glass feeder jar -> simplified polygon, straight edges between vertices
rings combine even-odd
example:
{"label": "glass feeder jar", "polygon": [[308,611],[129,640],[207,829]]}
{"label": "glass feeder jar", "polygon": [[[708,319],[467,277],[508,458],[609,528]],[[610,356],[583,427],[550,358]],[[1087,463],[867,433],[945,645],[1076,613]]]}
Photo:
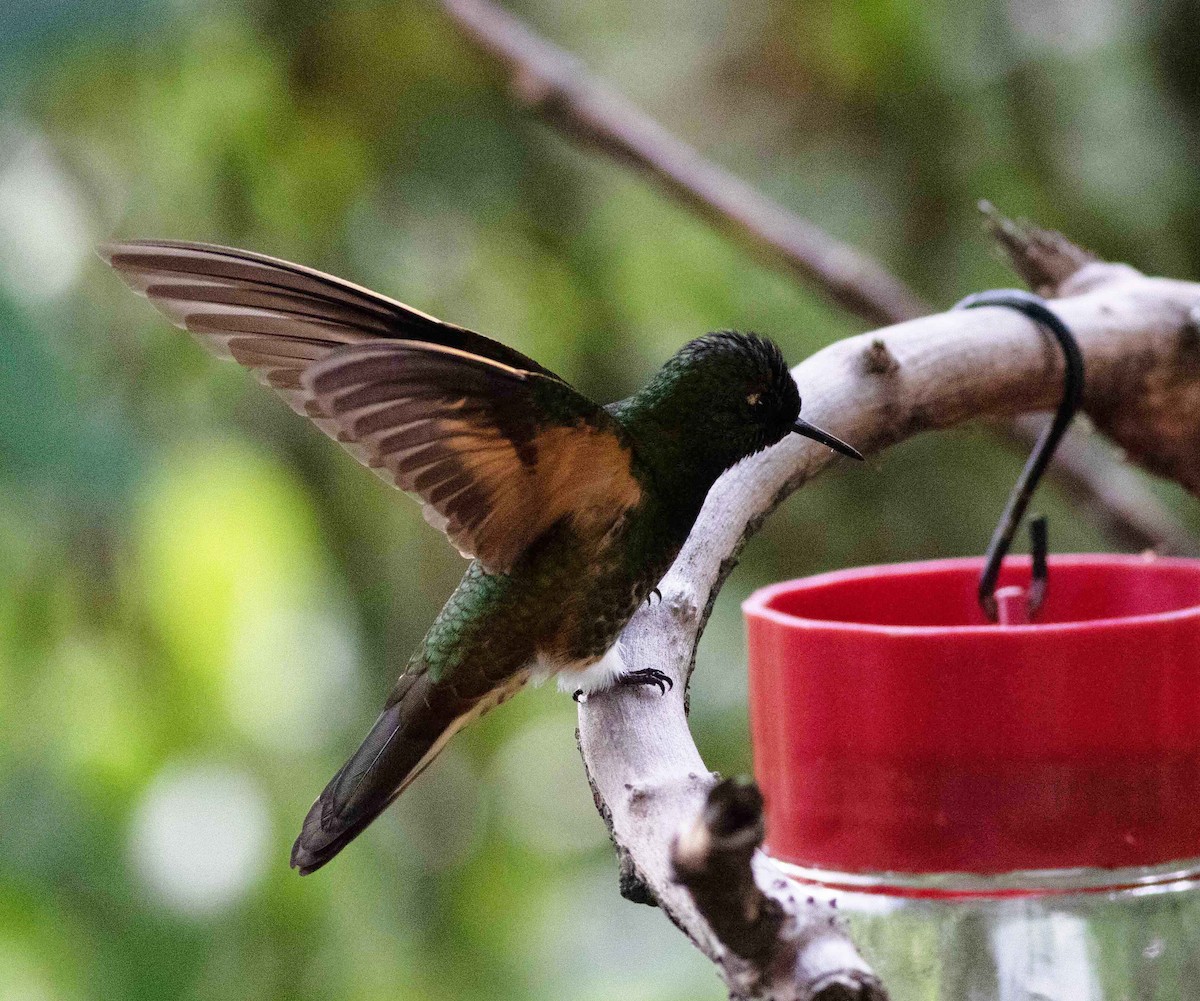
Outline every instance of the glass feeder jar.
{"label": "glass feeder jar", "polygon": [[[983,618],[975,593],[983,560],[972,559],[854,569],[764,588],[746,602],[755,773],[766,800],[766,850],[808,887],[808,895],[837,907],[855,940],[897,1001],[1187,1001],[1200,998],[1200,560],[1090,555],[1051,557],[1048,599],[1033,625],[992,625]],[[1029,577],[1029,560],[1007,561],[999,585],[1011,589]]]}

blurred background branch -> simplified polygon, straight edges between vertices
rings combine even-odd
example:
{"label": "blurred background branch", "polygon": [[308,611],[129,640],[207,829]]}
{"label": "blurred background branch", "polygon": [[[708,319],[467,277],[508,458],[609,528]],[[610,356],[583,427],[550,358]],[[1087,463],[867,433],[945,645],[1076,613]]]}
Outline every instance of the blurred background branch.
{"label": "blurred background branch", "polygon": [[568,135],[634,169],[755,254],[790,271],[872,325],[899,322],[931,311],[911,290],[870,257],[841,242],[771,200],[739,178],[710,161],[590,74],[572,57],[531,31],[526,25],[490,0],[442,0],[444,9],[475,45],[500,61],[508,73],[514,98]]}
{"label": "blurred background branch", "polygon": [[[505,67],[515,99],[574,140],[632,168],[761,259],[798,277],[869,325],[899,323],[934,310],[872,257],[834,238],[705,157],[590,73],[573,57],[542,38],[491,0],[441,0],[443,7],[466,38]],[[1118,546],[1177,554],[1200,552],[1200,541],[1109,450],[1084,440],[1085,432],[1075,428],[1057,454],[1050,474],[1064,487],[1083,513],[1093,518]],[[1053,232],[1015,224],[984,203],[989,226],[1019,275],[1043,295],[1054,296],[1059,281],[1092,256]],[[1043,419],[1030,417],[991,426],[1013,448],[1029,451],[1038,439]]]}

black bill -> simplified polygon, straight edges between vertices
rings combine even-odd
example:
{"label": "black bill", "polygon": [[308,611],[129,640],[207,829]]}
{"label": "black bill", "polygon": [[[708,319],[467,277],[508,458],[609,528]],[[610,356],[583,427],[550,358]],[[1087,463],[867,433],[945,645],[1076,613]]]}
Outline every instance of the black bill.
{"label": "black bill", "polygon": [[857,460],[862,461],[864,457],[860,452],[847,443],[799,417],[795,423],[792,430],[797,433],[816,441],[844,455]]}

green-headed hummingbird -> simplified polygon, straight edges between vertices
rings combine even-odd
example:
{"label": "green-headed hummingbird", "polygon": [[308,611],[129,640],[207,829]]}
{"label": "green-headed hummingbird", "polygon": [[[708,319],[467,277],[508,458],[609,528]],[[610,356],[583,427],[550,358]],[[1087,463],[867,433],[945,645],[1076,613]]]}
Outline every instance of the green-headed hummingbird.
{"label": "green-headed hummingbird", "polygon": [[652,669],[626,670],[617,637],[675,559],[717,477],[733,464],[796,431],[858,459],[851,446],[800,419],[801,396],[777,345],[757,335],[719,331],[688,342],[639,392],[619,402],[600,407],[530,358],[485,336],[441,321],[384,296],[308,268],[241,250],[192,243],[139,241],[107,244],[101,253],[129,285],[214,352],[241,363],[382,478],[421,500],[426,515],[472,563],[396,682],[373,729],[312,806],[292,851],[291,864],[305,874],[320,868],[354,838],[420,774],[454,733],[532,681],[556,674],[563,689],[582,694],[624,683],[668,687],[668,676]]}

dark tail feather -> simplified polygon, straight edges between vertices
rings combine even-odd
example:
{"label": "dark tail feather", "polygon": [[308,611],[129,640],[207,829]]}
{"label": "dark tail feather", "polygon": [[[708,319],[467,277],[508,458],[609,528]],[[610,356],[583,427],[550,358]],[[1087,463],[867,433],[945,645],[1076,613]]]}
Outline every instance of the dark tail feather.
{"label": "dark tail feather", "polygon": [[291,853],[291,866],[306,875],[324,866],[377,817],[441,750],[441,746],[475,711],[479,700],[462,700],[422,675],[402,677],[390,701],[359,749],[328,784],[308,813]]}

